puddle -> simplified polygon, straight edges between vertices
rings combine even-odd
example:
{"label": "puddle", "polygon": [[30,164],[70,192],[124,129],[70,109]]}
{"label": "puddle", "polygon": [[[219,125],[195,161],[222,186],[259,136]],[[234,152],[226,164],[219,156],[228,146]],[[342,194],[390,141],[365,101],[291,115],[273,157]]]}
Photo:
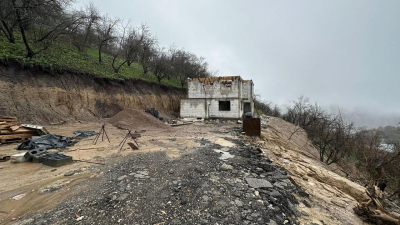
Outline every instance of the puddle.
{"label": "puddle", "polygon": [[221,157],[220,155],[219,159],[224,160],[231,158],[232,158],[235,156],[233,155],[228,152],[216,149],[214,149],[214,151],[221,154]]}

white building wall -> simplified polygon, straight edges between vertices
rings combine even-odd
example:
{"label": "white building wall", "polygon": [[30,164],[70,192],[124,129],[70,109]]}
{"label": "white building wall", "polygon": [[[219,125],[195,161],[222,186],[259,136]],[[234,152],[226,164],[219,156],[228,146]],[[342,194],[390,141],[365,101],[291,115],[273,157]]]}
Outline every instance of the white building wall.
{"label": "white building wall", "polygon": [[240,96],[241,83],[238,78],[229,85],[227,85],[218,81],[216,81],[211,85],[205,85],[197,80],[192,81],[188,83],[188,98],[239,98]]}
{"label": "white building wall", "polygon": [[[240,107],[241,107],[239,99],[214,99],[209,101],[211,103],[209,107],[209,117],[212,118],[240,118],[241,116],[240,111]],[[219,101],[230,101],[230,111],[219,111]]]}
{"label": "white building wall", "polygon": [[203,99],[182,99],[181,102],[180,113],[180,117],[185,118],[206,118],[205,113],[205,100]]}

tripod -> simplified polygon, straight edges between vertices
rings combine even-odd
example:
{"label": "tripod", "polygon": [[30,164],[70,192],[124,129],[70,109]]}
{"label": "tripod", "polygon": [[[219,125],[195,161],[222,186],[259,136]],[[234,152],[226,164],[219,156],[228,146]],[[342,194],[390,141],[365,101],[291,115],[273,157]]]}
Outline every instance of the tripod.
{"label": "tripod", "polygon": [[110,143],[110,141],[107,134],[105,130],[105,124],[103,124],[100,130],[96,136],[93,142],[93,143],[95,146],[101,134],[102,138],[102,142],[104,138],[104,133],[106,137],[109,143]]}
{"label": "tripod", "polygon": [[131,148],[135,150],[135,147],[137,150],[139,146],[136,140],[137,138],[141,136],[141,135],[136,133],[132,134],[130,129],[129,131],[128,129],[128,132],[124,138],[119,145],[120,147],[121,145],[120,151],[121,151],[126,141],[129,137],[135,142],[137,146],[133,146],[135,145],[132,143],[128,143],[128,144]]}

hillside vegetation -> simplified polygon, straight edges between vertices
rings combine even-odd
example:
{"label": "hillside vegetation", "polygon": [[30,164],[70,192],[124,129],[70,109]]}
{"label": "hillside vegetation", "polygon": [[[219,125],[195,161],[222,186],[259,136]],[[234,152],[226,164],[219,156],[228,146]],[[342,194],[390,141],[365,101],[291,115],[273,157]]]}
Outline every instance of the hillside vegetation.
{"label": "hillside vegetation", "polygon": [[140,79],[150,82],[157,82],[168,86],[183,87],[188,77],[206,77],[212,75],[204,59],[186,51],[175,47],[164,48],[159,46],[157,38],[152,34],[147,26],[133,27],[122,19],[118,18],[111,18],[106,15],[102,15],[92,3],[83,10],[74,10],[69,7],[71,0],[57,0],[53,1],[39,0],[15,1],[0,1],[0,59],[5,63],[10,60],[16,60],[25,65],[40,66],[56,70],[65,70],[97,76],[121,80],[128,79]]}

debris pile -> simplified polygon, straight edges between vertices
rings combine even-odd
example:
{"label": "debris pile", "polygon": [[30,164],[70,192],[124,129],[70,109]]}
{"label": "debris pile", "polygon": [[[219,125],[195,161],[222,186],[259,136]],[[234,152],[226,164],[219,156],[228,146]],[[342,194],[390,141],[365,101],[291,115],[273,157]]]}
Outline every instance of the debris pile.
{"label": "debris pile", "polygon": [[39,148],[50,149],[65,149],[66,147],[74,145],[77,141],[73,139],[68,137],[57,135],[50,134],[46,134],[46,135],[39,136],[35,136],[23,142],[15,148],[17,149],[15,150],[30,150]]}
{"label": "debris pile", "polygon": [[27,153],[23,153],[17,154],[12,156],[12,162],[26,162],[28,161],[36,163],[41,163],[48,166],[55,167],[56,167],[72,162],[72,157],[56,152],[49,152],[44,148],[36,148],[38,149],[33,149],[26,152]]}
{"label": "debris pile", "polygon": [[72,133],[78,138],[87,138],[98,134],[97,132],[93,131],[85,131],[79,130]]}
{"label": "debris pile", "polygon": [[157,110],[153,108],[150,109],[145,110],[145,112],[149,114],[162,121],[163,121],[163,117],[160,117],[159,114],[158,110]]}
{"label": "debris pile", "polygon": [[371,200],[360,202],[353,209],[356,214],[363,218],[366,221],[378,224],[391,224],[396,225],[400,224],[400,207],[385,198],[383,192],[376,186],[369,186],[366,188],[366,192],[370,199]]}
{"label": "debris pile", "polygon": [[17,117],[5,116],[0,116],[0,142],[1,144],[10,143],[18,141],[24,140],[33,136],[40,135],[48,134],[48,132],[44,127],[40,126],[26,124],[18,123],[17,121]]}
{"label": "debris pile", "polygon": [[111,118],[108,122],[117,128],[133,130],[158,130],[167,131],[171,129],[170,127],[146,112],[139,110],[130,109],[126,109],[121,111]]}

